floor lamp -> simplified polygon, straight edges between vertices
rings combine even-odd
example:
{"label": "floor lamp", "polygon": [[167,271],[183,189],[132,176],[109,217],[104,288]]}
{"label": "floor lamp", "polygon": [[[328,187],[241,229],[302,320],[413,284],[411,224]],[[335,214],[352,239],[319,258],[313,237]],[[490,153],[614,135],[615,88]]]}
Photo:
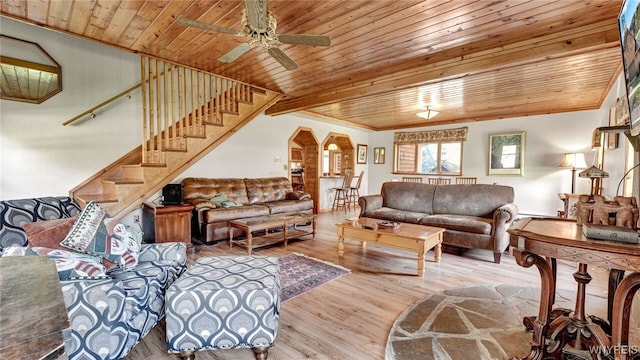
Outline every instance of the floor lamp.
{"label": "floor lamp", "polygon": [[571,168],[572,173],[571,194],[575,193],[575,174],[577,169],[583,169],[587,167],[584,155],[583,153],[564,153],[562,163],[558,166],[564,168]]}

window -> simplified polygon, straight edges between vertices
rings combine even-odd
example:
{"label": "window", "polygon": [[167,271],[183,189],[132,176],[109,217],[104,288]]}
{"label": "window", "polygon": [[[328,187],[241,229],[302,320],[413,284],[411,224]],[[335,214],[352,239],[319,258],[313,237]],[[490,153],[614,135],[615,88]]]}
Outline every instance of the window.
{"label": "window", "polygon": [[408,133],[396,133],[394,144],[394,172],[406,174],[427,174],[450,175],[461,175],[462,153],[462,144],[466,139],[466,128]]}
{"label": "window", "polygon": [[396,161],[397,167],[394,171],[398,173],[426,174],[461,175],[462,142],[456,142],[454,143],[429,143],[410,145],[396,145]]}

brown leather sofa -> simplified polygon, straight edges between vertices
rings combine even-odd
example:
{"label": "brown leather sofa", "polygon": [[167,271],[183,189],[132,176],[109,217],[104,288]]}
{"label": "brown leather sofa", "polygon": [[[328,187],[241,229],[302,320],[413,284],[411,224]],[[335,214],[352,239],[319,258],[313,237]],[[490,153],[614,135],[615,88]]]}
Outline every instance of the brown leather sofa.
{"label": "brown leather sofa", "polygon": [[514,202],[514,188],[507,186],[482,184],[464,185],[437,185],[403,182],[387,182],[382,185],[381,194],[362,196],[358,199],[361,211],[359,216],[397,222],[420,224],[444,228],[443,243],[458,247],[491,250],[494,254],[494,262],[499,264],[502,252],[509,246],[509,236],[507,230],[518,215],[518,209]]}
{"label": "brown leather sofa", "polygon": [[[294,191],[288,179],[284,177],[275,177],[273,178],[258,178],[254,179],[244,178],[185,178],[182,182],[185,202],[194,205],[194,215],[192,219],[192,233],[206,243],[228,239],[229,235],[228,221],[238,219],[274,214],[297,213],[312,213],[314,205],[309,194],[298,191]],[[226,207],[216,207],[211,199],[223,193],[230,200],[240,206]],[[238,229],[233,229],[234,237],[241,234]]]}

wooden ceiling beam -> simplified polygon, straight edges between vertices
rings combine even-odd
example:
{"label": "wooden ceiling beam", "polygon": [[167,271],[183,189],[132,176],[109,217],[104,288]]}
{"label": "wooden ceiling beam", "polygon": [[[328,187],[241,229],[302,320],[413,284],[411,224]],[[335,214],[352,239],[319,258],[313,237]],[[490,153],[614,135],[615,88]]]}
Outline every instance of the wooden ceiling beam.
{"label": "wooden ceiling beam", "polygon": [[460,78],[483,72],[509,68],[526,64],[532,64],[546,60],[615,47],[619,46],[619,38],[617,25],[609,20],[602,22],[572,29],[495,48],[490,48],[462,55],[464,49],[459,48],[444,51],[418,60],[423,64],[403,64],[378,75],[364,74],[364,78],[347,83],[339,84],[319,95],[314,93],[287,100],[282,100],[266,111],[267,115],[276,115],[304,110],[332,103],[400,90],[446,80]]}

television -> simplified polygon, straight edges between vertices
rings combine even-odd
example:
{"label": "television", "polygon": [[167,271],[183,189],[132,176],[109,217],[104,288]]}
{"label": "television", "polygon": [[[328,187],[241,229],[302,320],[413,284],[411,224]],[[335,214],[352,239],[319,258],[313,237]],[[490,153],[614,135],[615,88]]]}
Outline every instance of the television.
{"label": "television", "polygon": [[630,135],[634,137],[640,134],[640,32],[640,0],[624,0],[618,18],[618,25],[620,33],[620,41],[622,54],[624,78],[627,96],[626,98],[628,106],[630,118]]}

